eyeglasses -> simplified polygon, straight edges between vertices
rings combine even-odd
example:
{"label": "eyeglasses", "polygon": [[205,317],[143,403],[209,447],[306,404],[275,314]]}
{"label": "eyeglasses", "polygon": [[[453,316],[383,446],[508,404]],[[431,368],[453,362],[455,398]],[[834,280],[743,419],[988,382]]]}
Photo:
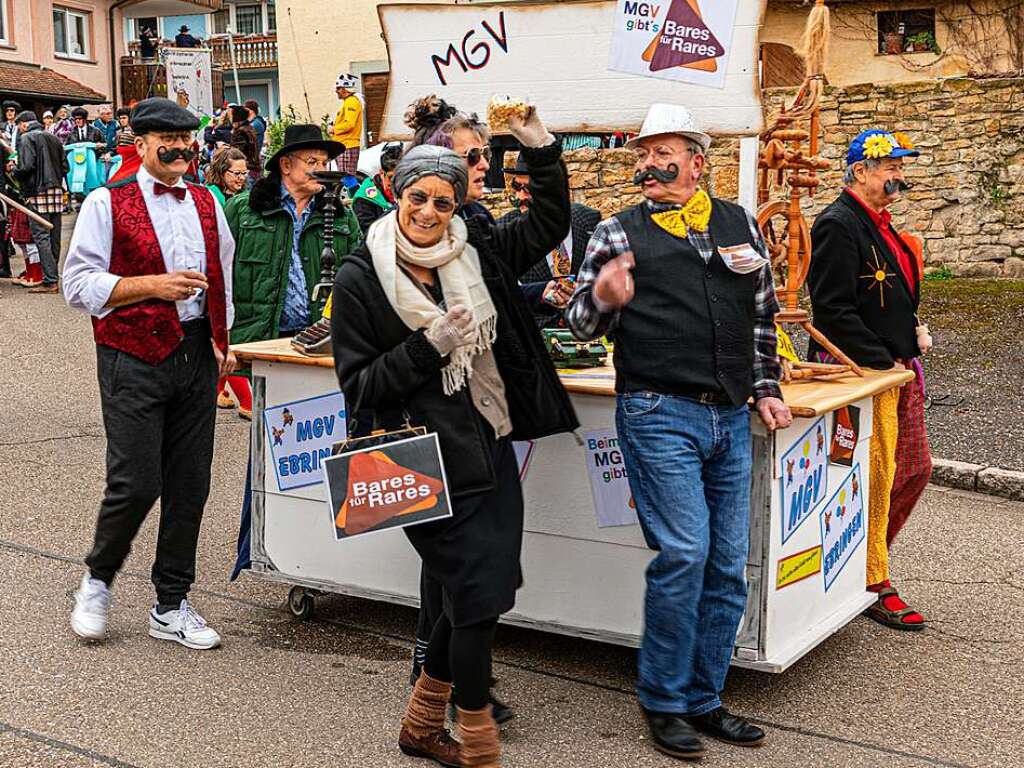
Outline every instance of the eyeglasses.
{"label": "eyeglasses", "polygon": [[[656,147],[652,153],[657,157],[669,159],[675,156],[676,152],[673,148],[661,145]],[[644,147],[637,147],[634,151],[635,161],[640,162],[647,160],[651,156],[652,151]],[[682,151],[688,152],[692,155],[696,153],[693,147],[685,147]]]}
{"label": "eyeglasses", "polygon": [[292,161],[303,164],[308,170],[325,169],[327,168],[329,161],[326,159],[322,159],[315,157],[302,158],[294,155],[287,155]]}
{"label": "eyeglasses", "polygon": [[248,171],[240,171],[228,170],[224,172],[224,176],[232,176],[236,178],[243,178],[248,175]]}
{"label": "eyeglasses", "polygon": [[186,144],[191,144],[192,142],[193,136],[191,132],[176,132],[172,133],[160,133],[156,134],[158,141],[162,144],[168,145],[180,141]]}
{"label": "eyeglasses", "polygon": [[469,167],[474,167],[478,165],[483,158],[490,162],[492,155],[492,149],[488,146],[480,148],[473,148],[463,155],[466,160]]}
{"label": "eyeglasses", "polygon": [[513,180],[510,185],[511,189],[515,192],[529,191],[529,184],[524,184],[520,182]]}
{"label": "eyeglasses", "polygon": [[432,200],[434,209],[441,213],[447,213],[455,210],[455,203],[453,199],[448,197],[431,197],[425,193],[419,190],[414,189],[409,191],[408,195],[408,199],[411,204],[417,208],[425,206],[428,201]]}

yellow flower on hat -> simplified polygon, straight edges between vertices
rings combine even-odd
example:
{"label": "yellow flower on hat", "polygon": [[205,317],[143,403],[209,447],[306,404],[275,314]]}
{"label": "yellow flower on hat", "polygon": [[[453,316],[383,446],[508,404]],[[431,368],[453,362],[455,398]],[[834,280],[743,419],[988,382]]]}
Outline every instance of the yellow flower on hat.
{"label": "yellow flower on hat", "polygon": [[864,143],[864,157],[868,159],[879,159],[890,156],[896,147],[893,139],[890,135],[879,133],[871,136],[866,139]]}
{"label": "yellow flower on hat", "polygon": [[897,131],[892,134],[893,138],[897,141],[899,147],[905,150],[914,150],[914,144],[906,133],[901,131]]}

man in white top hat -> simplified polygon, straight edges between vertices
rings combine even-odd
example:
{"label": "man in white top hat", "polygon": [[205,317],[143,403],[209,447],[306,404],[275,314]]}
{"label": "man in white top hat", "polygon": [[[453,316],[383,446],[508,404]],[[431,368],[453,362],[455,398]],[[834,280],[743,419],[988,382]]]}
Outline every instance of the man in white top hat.
{"label": "man in white top hat", "polygon": [[363,104],[355,89],[357,85],[356,76],[344,72],[336,79],[335,90],[341,102],[332,127],[330,138],[344,145],[345,149],[337,159],[338,170],[354,176],[357,171],[363,128]]}
{"label": "man in white top hat", "polygon": [[698,185],[710,140],[685,107],[658,103],[650,108],[640,134],[626,145],[636,153],[635,181],[646,200],[598,225],[591,239],[567,319],[576,337],[589,340],[606,333],[614,337],[617,399],[616,426],[641,526],[650,547],[658,552],[648,568],[644,635],[639,656],[638,695],[657,749],[676,758],[698,759],[705,751],[697,732],[744,747],[761,744],[765,732],[723,708],[720,698],[746,599],[745,565],[748,554],[751,458],[749,398],[769,430],[789,426],[792,417],[781,398],[774,318],[778,308],[766,249],[754,218],[738,205],[712,198]]}

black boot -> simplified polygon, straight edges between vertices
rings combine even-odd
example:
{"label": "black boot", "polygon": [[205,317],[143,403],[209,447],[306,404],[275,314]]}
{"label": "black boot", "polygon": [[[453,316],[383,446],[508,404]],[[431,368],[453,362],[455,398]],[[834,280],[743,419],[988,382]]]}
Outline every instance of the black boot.
{"label": "black boot", "polygon": [[[514,718],[516,713],[512,708],[497,698],[494,694],[493,689],[497,684],[497,680],[492,677],[491,684],[492,689],[489,693],[489,700],[492,710],[492,716],[496,724],[500,725]],[[449,708],[449,715],[453,722],[456,718],[454,699]]]}
{"label": "black boot", "polygon": [[686,760],[698,760],[703,756],[705,749],[694,728],[681,715],[668,713],[659,713],[643,709],[655,749],[674,758]]}
{"label": "black boot", "polygon": [[723,742],[737,746],[748,747],[756,747],[761,745],[765,738],[765,732],[760,728],[737,716],[730,713],[722,706],[707,713],[697,716],[692,716],[687,719],[697,731]]}

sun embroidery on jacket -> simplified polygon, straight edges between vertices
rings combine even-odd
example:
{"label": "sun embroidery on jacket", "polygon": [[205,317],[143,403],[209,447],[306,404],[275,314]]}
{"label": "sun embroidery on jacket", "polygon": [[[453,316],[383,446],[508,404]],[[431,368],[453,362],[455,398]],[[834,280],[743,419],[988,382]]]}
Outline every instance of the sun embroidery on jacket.
{"label": "sun embroidery on jacket", "polygon": [[872,249],[874,271],[860,276],[861,279],[866,279],[870,281],[868,292],[877,287],[879,289],[881,306],[884,310],[885,305],[884,292],[887,287],[891,289],[893,285],[890,279],[896,276],[894,272],[887,271],[886,266],[873,246]]}

